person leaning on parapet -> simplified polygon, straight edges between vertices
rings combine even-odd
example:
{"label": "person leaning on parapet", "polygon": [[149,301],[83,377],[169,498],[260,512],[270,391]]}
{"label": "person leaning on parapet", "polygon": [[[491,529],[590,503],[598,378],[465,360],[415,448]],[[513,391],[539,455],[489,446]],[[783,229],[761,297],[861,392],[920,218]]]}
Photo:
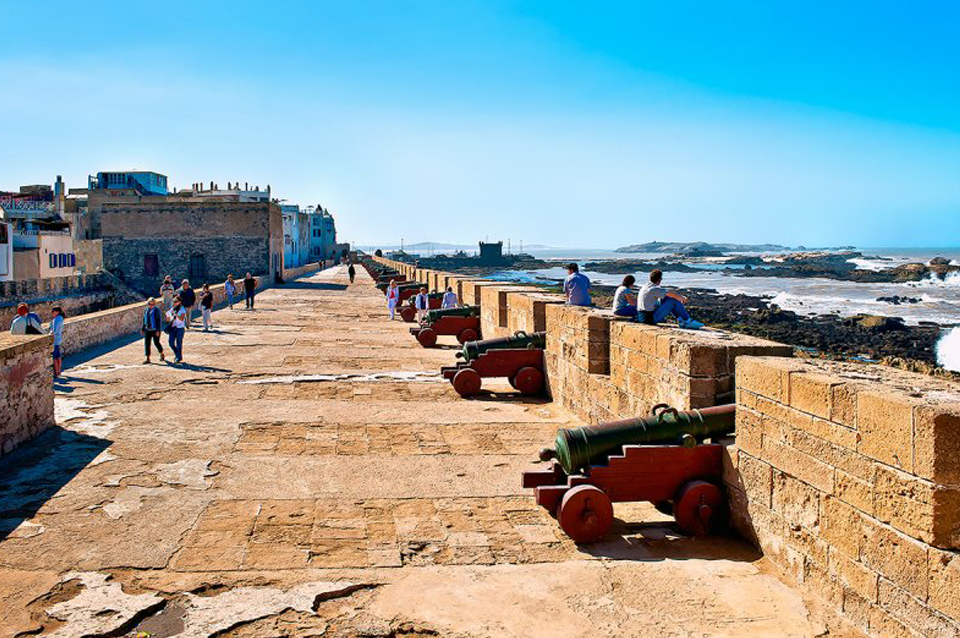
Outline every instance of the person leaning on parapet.
{"label": "person leaning on parapet", "polygon": [[224,287],[228,303],[230,309],[233,309],[234,298],[237,294],[237,285],[232,274],[229,274],[226,281],[224,283]]}
{"label": "person leaning on parapet", "polygon": [[245,294],[246,304],[246,308],[252,310],[254,309],[254,300],[256,288],[256,279],[248,272],[245,276],[243,283]]}
{"label": "person leaning on parapet", "polygon": [[192,321],[192,310],[196,303],[196,292],[191,288],[190,283],[187,279],[184,279],[180,288],[177,292],[181,302],[182,308],[186,311],[185,329],[190,329]]}
{"label": "person leaning on parapet", "polygon": [[399,300],[399,290],[397,286],[396,280],[391,280],[386,293],[387,305],[391,320],[395,320],[395,309]]}
{"label": "person leaning on parapet", "polygon": [[353,284],[355,279],[356,271],[353,263],[350,263],[348,268],[348,272],[350,283]]}
{"label": "person leaning on parapet", "polygon": [[62,355],[61,350],[63,334],[64,316],[63,309],[59,306],[52,307],[52,318],[47,331],[54,336],[52,357],[53,367],[53,374],[54,378],[58,378],[62,370]]}
{"label": "person leaning on parapet", "polygon": [[421,323],[426,316],[429,309],[429,299],[426,287],[421,287],[415,299],[416,317],[417,322]]}
{"label": "person leaning on parapet", "polygon": [[163,300],[164,312],[168,311],[172,306],[172,298],[175,293],[175,289],[172,283],[172,279],[170,275],[167,275],[164,280],[159,290],[159,293]]}
{"label": "person leaning on parapet", "polygon": [[661,270],[653,270],[650,274],[650,281],[642,286],[639,293],[641,311],[638,316],[638,320],[644,323],[652,325],[662,322],[665,318],[671,315],[676,318],[680,327],[688,329],[697,329],[702,328],[703,324],[691,318],[685,307],[688,300],[683,296],[675,292],[669,291],[660,286],[663,274]]}
{"label": "person leaning on parapet", "polygon": [[151,364],[151,340],[155,346],[161,362],[165,361],[165,357],[163,349],[160,342],[160,334],[163,328],[163,316],[160,310],[156,305],[156,298],[149,298],[147,302],[147,308],[145,309],[142,321],[141,332],[144,336],[145,359],[144,364]]}
{"label": "person leaning on parapet", "polygon": [[454,293],[452,287],[447,287],[442,299],[441,308],[445,309],[450,308],[457,308],[459,304],[458,303],[458,299],[456,293]]}
{"label": "person leaning on parapet", "polygon": [[29,311],[29,306],[25,303],[20,303],[17,307],[17,316],[13,320],[10,327],[10,333],[16,335],[36,335],[43,334],[42,323],[39,316],[34,313]]}
{"label": "person leaning on parapet", "polygon": [[567,301],[567,305],[582,306],[593,306],[589,291],[590,281],[586,276],[579,272],[579,266],[575,263],[571,263],[567,265],[568,275],[564,282],[563,288]]}
{"label": "person leaning on parapet", "polygon": [[635,277],[632,275],[626,275],[623,280],[621,285],[616,289],[613,300],[613,311],[615,315],[623,317],[636,318],[638,314],[637,300],[632,288],[635,283]]}

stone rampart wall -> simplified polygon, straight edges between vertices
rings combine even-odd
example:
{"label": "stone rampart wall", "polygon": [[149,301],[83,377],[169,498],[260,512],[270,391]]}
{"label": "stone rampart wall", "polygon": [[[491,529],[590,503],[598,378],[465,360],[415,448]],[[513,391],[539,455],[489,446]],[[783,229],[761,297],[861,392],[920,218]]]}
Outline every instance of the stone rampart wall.
{"label": "stone rampart wall", "polygon": [[740,360],[735,374],[738,404],[736,445],[726,475],[735,527],[762,548],[765,555],[871,635],[960,637],[960,472],[960,388],[955,384],[885,367],[810,361],[751,357]]}
{"label": "stone rampart wall", "polygon": [[[734,527],[789,576],[872,636],[960,638],[960,385],[880,366],[791,358],[791,347],[747,336],[717,331],[687,331],[664,326],[648,326],[614,317],[609,311],[565,306],[558,295],[509,289],[506,284],[463,277],[454,280],[465,303],[481,302],[484,337],[530,329],[547,331],[546,365],[550,396],[588,423],[645,414],[658,402],[686,409],[738,402],[736,445],[730,447],[724,475]],[[382,259],[410,277],[425,277],[429,273]],[[508,325],[501,323],[504,303]]]}
{"label": "stone rampart wall", "polygon": [[7,454],[21,443],[35,436],[55,424],[51,366],[52,336],[16,336],[0,332],[0,456]]}
{"label": "stone rampart wall", "polygon": [[282,272],[282,277],[285,282],[290,281],[299,277],[319,271],[321,268],[321,264],[317,262],[305,264],[304,266],[285,269]]}

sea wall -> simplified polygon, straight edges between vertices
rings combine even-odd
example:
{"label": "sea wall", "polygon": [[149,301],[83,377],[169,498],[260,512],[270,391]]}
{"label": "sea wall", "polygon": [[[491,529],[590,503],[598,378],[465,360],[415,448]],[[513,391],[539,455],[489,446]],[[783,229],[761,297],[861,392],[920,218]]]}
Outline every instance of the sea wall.
{"label": "sea wall", "polygon": [[[656,403],[689,410],[737,401],[736,444],[728,446],[723,480],[729,500],[732,526],[757,546],[783,573],[872,636],[960,638],[960,384],[882,366],[791,358],[793,348],[761,339],[719,331],[687,331],[664,326],[647,326],[615,317],[607,310],[566,306],[558,295],[527,290],[503,283],[446,274],[466,303],[480,303],[484,337],[499,336],[518,330],[544,330],[548,334],[545,355],[549,396],[589,423],[647,414]],[[421,281],[440,282],[440,274],[378,259]]]}
{"label": "sea wall", "polygon": [[0,328],[7,329],[15,316],[17,305],[22,302],[28,303],[33,311],[40,315],[44,321],[49,321],[51,308],[60,305],[68,316],[108,308],[119,303],[131,301],[124,290],[117,290],[113,285],[112,279],[103,273],[29,279],[0,282]]}
{"label": "sea wall", "polygon": [[0,456],[7,454],[21,443],[37,435],[55,424],[51,366],[52,336],[15,336],[3,331],[0,335]]}
{"label": "sea wall", "polygon": [[726,474],[733,525],[791,577],[819,595],[844,616],[872,635],[960,637],[960,472],[960,386],[926,376],[884,367],[818,361],[747,357],[740,360],[736,371],[737,435]]}

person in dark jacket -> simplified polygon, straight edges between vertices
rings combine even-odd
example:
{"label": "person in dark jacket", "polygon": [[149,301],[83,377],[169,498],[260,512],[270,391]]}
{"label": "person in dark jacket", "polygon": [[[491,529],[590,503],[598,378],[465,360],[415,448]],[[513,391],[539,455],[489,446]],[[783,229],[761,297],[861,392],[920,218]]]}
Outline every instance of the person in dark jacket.
{"label": "person in dark jacket", "polygon": [[186,311],[185,329],[189,330],[191,327],[193,307],[196,305],[196,292],[192,289],[188,280],[184,279],[180,288],[176,294],[180,297],[182,308]]}
{"label": "person in dark jacket", "polygon": [[243,282],[246,300],[246,309],[254,309],[254,299],[256,288],[256,279],[248,272],[245,276]]}
{"label": "person in dark jacket", "polygon": [[144,336],[145,358],[144,364],[151,364],[151,339],[159,354],[161,362],[165,361],[164,352],[160,342],[160,334],[162,330],[162,314],[159,308],[157,307],[155,298],[150,298],[147,303],[147,307],[144,313],[142,323],[141,332]]}
{"label": "person in dark jacket", "polygon": [[349,279],[351,284],[354,283],[356,272],[355,268],[353,264],[354,263],[350,263],[348,270]]}

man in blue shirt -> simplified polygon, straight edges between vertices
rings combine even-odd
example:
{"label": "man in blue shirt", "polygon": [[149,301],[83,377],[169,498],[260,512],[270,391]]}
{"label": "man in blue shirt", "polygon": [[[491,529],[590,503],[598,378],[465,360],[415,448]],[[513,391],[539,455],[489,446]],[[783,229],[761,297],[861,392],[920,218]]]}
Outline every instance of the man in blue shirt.
{"label": "man in blue shirt", "polygon": [[565,280],[563,288],[567,301],[567,305],[582,306],[593,306],[592,301],[589,293],[590,281],[586,276],[579,272],[579,266],[575,263],[571,263],[567,265],[568,275]]}
{"label": "man in blue shirt", "polygon": [[61,348],[62,344],[64,319],[62,307],[56,306],[52,308],[52,319],[49,327],[48,332],[54,336],[53,349],[53,375],[55,379],[61,375],[62,369],[62,357]]}

